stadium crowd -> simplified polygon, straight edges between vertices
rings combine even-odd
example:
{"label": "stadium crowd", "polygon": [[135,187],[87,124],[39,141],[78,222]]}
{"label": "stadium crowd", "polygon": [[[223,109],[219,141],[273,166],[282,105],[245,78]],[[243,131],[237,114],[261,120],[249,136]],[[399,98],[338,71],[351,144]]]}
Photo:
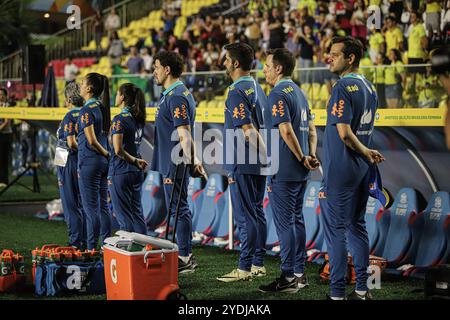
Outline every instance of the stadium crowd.
{"label": "stadium crowd", "polygon": [[[397,108],[404,105],[424,107],[437,107],[443,92],[439,88],[439,83],[436,77],[430,74],[430,69],[423,66],[413,67],[403,66],[429,63],[429,54],[434,48],[449,42],[450,18],[450,1],[385,1],[377,0],[323,1],[300,0],[288,1],[266,1],[261,0],[249,2],[243,9],[244,14],[192,16],[187,18],[187,28],[179,38],[174,33],[174,28],[181,13],[181,1],[165,1],[163,10],[164,27],[158,30],[151,29],[132,47],[126,48],[116,32],[110,30],[110,39],[107,53],[113,67],[122,64],[130,74],[151,74],[153,56],[162,50],[171,50],[179,52],[185,59],[187,72],[212,71],[223,70],[224,45],[235,42],[245,42],[251,45],[255,51],[254,69],[262,70],[265,50],[285,47],[296,56],[298,68],[307,68],[326,67],[327,49],[333,36],[338,35],[350,35],[361,40],[366,45],[366,54],[360,65],[364,66],[383,65],[388,67],[362,69],[365,76],[376,84],[381,102],[381,107]],[[335,77],[325,70],[307,70],[297,73],[296,80],[301,83],[327,83],[330,92]],[[368,23],[372,13],[369,6],[378,6],[380,15],[380,26]],[[117,14],[112,12],[104,21],[115,21]],[[118,58],[128,52],[130,56],[125,61]]]}

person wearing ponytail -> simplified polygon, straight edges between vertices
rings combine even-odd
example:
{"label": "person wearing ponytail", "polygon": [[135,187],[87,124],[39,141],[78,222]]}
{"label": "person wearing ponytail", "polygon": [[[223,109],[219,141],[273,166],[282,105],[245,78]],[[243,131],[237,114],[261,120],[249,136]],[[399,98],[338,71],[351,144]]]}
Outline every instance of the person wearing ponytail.
{"label": "person wearing ponytail", "polygon": [[140,152],[140,148],[146,117],[145,100],[143,91],[131,83],[126,83],[121,85],[116,95],[115,102],[121,109],[121,113],[115,116],[112,122],[110,133],[111,133],[112,155],[109,168],[108,179],[108,184],[113,210],[116,216],[121,230],[143,234],[145,235],[147,231],[142,210],[141,198],[142,186],[144,179],[144,171],[149,164],[141,158]]}
{"label": "person wearing ponytail", "polygon": [[108,149],[107,137],[110,125],[109,84],[106,77],[97,73],[89,73],[82,79],[80,87],[80,94],[86,101],[80,112],[78,120],[78,162],[79,184],[83,208],[86,215],[87,245],[87,250],[98,249],[98,239],[101,242],[100,247],[105,239],[111,235],[111,218],[107,200],[108,194],[107,177],[110,154]]}
{"label": "person wearing ponytail", "polygon": [[69,245],[85,251],[86,243],[85,216],[83,211],[78,183],[77,169],[78,157],[78,146],[76,136],[78,129],[77,122],[80,110],[84,103],[84,99],[80,96],[79,87],[75,82],[70,82],[65,88],[65,103],[69,110],[58,127],[57,134],[58,141],[56,151],[55,162],[57,166],[57,174],[61,200],[65,219],[68,229]]}

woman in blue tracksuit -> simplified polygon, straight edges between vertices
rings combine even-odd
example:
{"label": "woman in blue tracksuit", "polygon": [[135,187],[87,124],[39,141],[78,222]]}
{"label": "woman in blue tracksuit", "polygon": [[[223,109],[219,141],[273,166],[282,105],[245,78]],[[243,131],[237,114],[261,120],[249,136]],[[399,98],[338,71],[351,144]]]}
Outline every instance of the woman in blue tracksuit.
{"label": "woman in blue tracksuit", "polygon": [[80,90],[80,94],[87,101],[80,111],[78,122],[78,158],[79,184],[82,202],[86,218],[87,242],[87,248],[91,250],[98,247],[98,241],[100,237],[101,245],[105,239],[111,235],[111,220],[107,200],[108,189],[107,184],[108,165],[110,154],[108,150],[107,137],[110,126],[109,85],[106,77],[97,73],[90,73],[81,81]]}
{"label": "woman in blue tracksuit", "polygon": [[108,178],[108,186],[112,203],[113,209],[119,223],[120,229],[125,231],[146,234],[146,227],[143,216],[141,200],[142,184],[144,180],[144,171],[148,165],[145,160],[141,159],[139,152],[144,127],[146,118],[145,99],[142,90],[131,83],[127,83],[120,86],[116,96],[116,105],[122,108],[121,113],[113,118],[111,132],[112,157],[110,162]]}
{"label": "woman in blue tracksuit", "polygon": [[57,131],[57,135],[58,141],[57,146],[58,160],[67,155],[67,161],[58,161],[57,166],[57,172],[58,182],[65,220],[68,228],[69,245],[84,251],[86,244],[86,240],[85,219],[81,201],[78,183],[77,169],[78,157],[78,146],[76,136],[78,130],[77,121],[80,110],[84,103],[84,99],[80,96],[79,87],[75,82],[71,82],[66,87],[64,92],[67,106],[69,110],[63,119]]}

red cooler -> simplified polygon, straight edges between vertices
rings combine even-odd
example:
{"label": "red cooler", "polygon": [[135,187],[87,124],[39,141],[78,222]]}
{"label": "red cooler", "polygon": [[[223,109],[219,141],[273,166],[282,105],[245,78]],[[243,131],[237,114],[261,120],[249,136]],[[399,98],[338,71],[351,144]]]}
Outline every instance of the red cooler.
{"label": "red cooler", "polygon": [[122,231],[117,231],[115,237],[107,238],[103,247],[104,253],[104,268],[107,296],[107,300],[164,300],[179,291],[178,280],[178,246],[170,241],[144,235]]}

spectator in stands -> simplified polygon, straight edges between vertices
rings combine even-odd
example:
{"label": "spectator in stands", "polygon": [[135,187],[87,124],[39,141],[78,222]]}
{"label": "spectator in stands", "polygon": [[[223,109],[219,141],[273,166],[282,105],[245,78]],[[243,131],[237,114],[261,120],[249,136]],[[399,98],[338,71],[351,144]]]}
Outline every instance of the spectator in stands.
{"label": "spectator in stands", "polygon": [[351,33],[352,37],[358,38],[364,45],[366,42],[367,35],[367,31],[366,22],[367,20],[364,13],[366,8],[364,3],[363,0],[358,0],[354,5],[354,9],[350,22],[352,29]]}
{"label": "spectator in stands", "polygon": [[185,31],[182,36],[182,39],[178,39],[176,43],[176,49],[177,47],[179,53],[182,55],[185,60],[188,58],[189,52],[189,47],[190,49],[193,45],[192,41],[191,41],[189,32]]}
{"label": "spectator in stands", "polygon": [[272,10],[272,14],[269,19],[269,23],[268,28],[270,31],[270,33],[268,49],[282,48],[283,47],[284,47],[283,41],[284,43],[284,32],[282,27],[283,21],[283,19],[280,14],[278,8],[273,8]]}
{"label": "spectator in stands", "polygon": [[171,14],[164,10],[163,13],[162,20],[164,23],[164,31],[165,33],[169,32],[173,30],[175,25],[175,19]]}
{"label": "spectator in stands", "polygon": [[268,11],[264,11],[262,19],[260,21],[260,27],[262,36],[262,40],[261,44],[264,50],[267,50],[269,42],[270,37],[269,20],[269,15]]}
{"label": "spectator in stands", "polygon": [[126,66],[128,69],[129,74],[139,74],[143,72],[144,70],[144,61],[139,55],[136,46],[132,46],[130,49],[130,56],[127,62],[126,61]]}
{"label": "spectator in stands", "polygon": [[313,28],[315,23],[315,19],[311,16],[309,15],[308,11],[308,7],[304,6],[300,11],[299,18],[299,23],[301,27],[305,26],[306,25],[310,26],[311,30]]}
{"label": "spectator in stands", "polygon": [[[410,19],[411,23],[407,32],[408,44],[408,50],[407,54],[408,58],[408,64],[423,64],[427,55],[426,48],[427,50],[428,41],[423,24],[421,23],[419,15],[416,11],[412,11],[410,15]],[[408,91],[414,91],[416,79],[416,73],[425,74],[425,67],[421,67],[412,67],[407,69],[406,71],[411,74],[411,86]]]}
{"label": "spectator in stands", "polygon": [[405,80],[404,69],[403,64],[401,61],[401,56],[400,52],[396,49],[391,49],[388,54],[388,57],[390,61],[390,67],[385,68],[385,91],[387,106],[389,108],[396,108],[400,107],[400,101],[402,98],[403,89]]}
{"label": "spectator in stands", "polygon": [[393,49],[398,49],[396,50],[402,51],[403,49],[403,36],[402,32],[398,26],[397,25],[396,21],[393,17],[389,16],[385,19],[385,23],[382,29],[382,32],[384,32],[385,39],[386,45],[386,52],[388,52]]}
{"label": "spectator in stands", "polygon": [[[10,159],[12,140],[12,128],[10,119],[0,119],[0,169],[0,189],[6,187],[9,182],[9,169]],[[6,88],[0,88],[0,107],[8,107],[8,92]]]}
{"label": "spectator in stands", "polygon": [[353,2],[343,1],[337,1],[336,4],[335,8],[336,16],[336,22],[338,22],[340,26],[344,31],[346,35],[350,35],[352,27],[350,23],[350,20],[352,16],[352,8]]}
{"label": "spectator in stands", "polygon": [[217,67],[218,63],[219,54],[218,52],[214,45],[210,42],[209,43],[208,41],[206,50],[203,54],[203,59],[206,64],[210,66],[210,71],[214,71],[219,69]]}
{"label": "spectator in stands", "polygon": [[66,59],[66,63],[64,67],[64,78],[66,82],[66,85],[71,82],[75,80],[77,76],[80,72],[79,73],[79,68],[74,64],[71,57],[69,57]]}
{"label": "spectator in stands", "polygon": [[94,38],[96,45],[96,49],[97,51],[101,51],[101,41],[103,36],[104,30],[103,16],[100,10],[97,10],[93,21],[93,28]]}
{"label": "spectator in stands", "polygon": [[444,42],[445,44],[449,44],[450,42],[450,1],[447,1],[447,5],[445,10],[446,10],[444,15],[443,24],[442,22],[443,27],[442,27]]}
{"label": "spectator in stands", "polygon": [[246,27],[245,32],[245,36],[248,38],[249,44],[253,49],[255,51],[257,51],[259,47],[259,42],[261,35],[261,31],[257,21],[254,16],[249,18],[249,22]]}
{"label": "spectator in stands", "polygon": [[[373,84],[375,85],[378,96],[379,105],[377,105],[381,108],[385,108],[386,106],[385,89],[385,67],[376,67],[378,68],[373,68]],[[384,64],[383,58],[383,54],[379,53],[378,53],[375,58],[375,66],[380,66]]]}
{"label": "spectator in stands", "polygon": [[401,16],[403,12],[403,0],[389,0],[390,5],[389,6],[389,14],[392,14],[394,17],[396,21],[400,21]]}
{"label": "spectator in stands", "polygon": [[434,35],[435,35],[439,36],[441,32],[441,11],[442,13],[441,1],[431,0],[425,0],[426,4],[425,15],[426,31],[427,29],[428,37],[430,38]]}
{"label": "spectator in stands", "polygon": [[92,0],[92,7],[94,11],[102,10],[103,8],[103,0]]}
{"label": "spectator in stands", "polygon": [[111,37],[112,34],[120,29],[121,25],[120,17],[116,14],[115,9],[113,6],[112,9],[109,14],[106,18],[105,22],[104,27],[107,33],[108,38],[112,38]]}
{"label": "spectator in stands", "polygon": [[153,57],[149,54],[148,49],[147,47],[143,47],[140,52],[142,60],[143,60],[144,64],[144,70],[145,72],[150,74],[151,72],[153,61]]}
{"label": "spectator in stands", "polygon": [[318,32],[321,32],[325,30],[326,28],[331,27],[330,21],[327,18],[327,12],[323,10],[319,12],[319,14],[315,20],[314,27],[312,28],[318,30]]}
{"label": "spectator in stands", "polygon": [[222,16],[218,16],[214,21],[213,19],[213,24],[211,32],[211,38],[215,43],[221,47],[224,45],[226,40],[224,28],[223,26],[224,20]]}
{"label": "spectator in stands", "polygon": [[167,40],[165,36],[164,31],[163,29],[159,29],[157,33],[153,32],[151,32],[152,34],[153,44],[158,48],[158,52],[162,47],[165,47],[167,43]]}
{"label": "spectator in stands", "polygon": [[123,41],[119,38],[117,31],[112,32],[112,33],[110,37],[109,46],[107,53],[110,59],[111,66],[118,65],[122,64],[121,63],[121,58],[124,52],[124,45]]}
{"label": "spectator in stands", "polygon": [[438,76],[431,74],[431,68],[426,66],[426,72],[423,77],[419,77],[421,78],[417,80],[416,86],[418,94],[417,104],[419,108],[433,108],[438,107],[439,102],[441,97],[443,93],[442,91],[442,87],[439,82]]}
{"label": "spectator in stands", "polygon": [[370,57],[374,64],[379,54],[383,54],[385,50],[385,40],[379,29],[378,28],[377,30],[375,26],[372,26],[369,37],[369,44],[368,48]]}
{"label": "spectator in stands", "polygon": [[446,104],[447,108],[445,122],[444,130],[446,137],[446,144],[449,151],[450,149],[450,48],[447,46],[436,49],[432,54],[431,61],[433,72],[434,73],[439,75],[439,78],[444,90],[447,95],[446,100]]}
{"label": "spectator in stands", "polygon": [[[313,34],[311,26],[307,24],[300,28],[298,34],[297,33],[298,40],[297,40],[300,45],[300,51],[299,64],[300,68],[312,68],[313,64],[314,48],[316,43],[316,39]],[[301,84],[307,83],[311,83],[311,73],[310,69],[305,71],[300,71],[300,80]]]}
{"label": "spectator in stands", "polygon": [[300,48],[300,45],[296,36],[297,33],[294,20],[289,19],[288,23],[285,27],[286,39],[287,39],[286,44],[286,48],[296,57],[298,56]]}

